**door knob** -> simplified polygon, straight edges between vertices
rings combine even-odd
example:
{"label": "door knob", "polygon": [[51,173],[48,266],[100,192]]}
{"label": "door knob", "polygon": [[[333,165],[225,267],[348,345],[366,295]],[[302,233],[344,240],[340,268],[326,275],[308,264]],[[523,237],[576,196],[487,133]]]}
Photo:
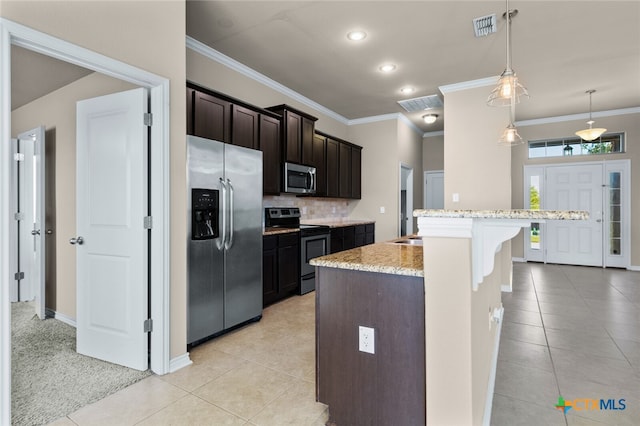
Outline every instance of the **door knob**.
{"label": "door knob", "polygon": [[40,235],[40,230],[32,230],[31,233],[31,235]]}
{"label": "door knob", "polygon": [[82,245],[84,241],[83,238],[84,237],[79,236],[78,237],[72,238],[69,241],[70,244],[73,245]]}

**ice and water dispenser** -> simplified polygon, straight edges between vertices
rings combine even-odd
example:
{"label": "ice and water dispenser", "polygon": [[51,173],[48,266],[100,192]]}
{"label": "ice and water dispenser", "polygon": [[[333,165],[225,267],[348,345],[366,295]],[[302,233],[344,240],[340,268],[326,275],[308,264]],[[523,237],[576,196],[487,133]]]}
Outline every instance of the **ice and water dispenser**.
{"label": "ice and water dispenser", "polygon": [[197,189],[193,188],[191,196],[192,204],[192,222],[191,240],[204,240],[217,238],[219,235],[218,225],[219,199],[219,191],[211,189]]}

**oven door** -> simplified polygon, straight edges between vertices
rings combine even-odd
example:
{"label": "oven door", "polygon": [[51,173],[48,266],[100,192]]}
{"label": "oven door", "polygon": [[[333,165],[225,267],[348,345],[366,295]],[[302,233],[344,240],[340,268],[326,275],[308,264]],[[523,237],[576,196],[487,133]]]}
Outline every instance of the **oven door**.
{"label": "oven door", "polygon": [[306,236],[301,238],[301,281],[300,294],[305,294],[315,289],[315,267],[309,264],[310,260],[317,257],[323,256],[329,253],[330,241],[330,234],[322,234],[324,235]]}

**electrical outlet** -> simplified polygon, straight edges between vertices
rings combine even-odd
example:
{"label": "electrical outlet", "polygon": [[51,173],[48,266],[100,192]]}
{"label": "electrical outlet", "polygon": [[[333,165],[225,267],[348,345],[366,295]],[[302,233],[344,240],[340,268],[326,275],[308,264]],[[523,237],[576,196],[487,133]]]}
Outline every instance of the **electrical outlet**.
{"label": "electrical outlet", "polygon": [[460,201],[459,193],[453,193],[452,196],[452,201],[456,203]]}
{"label": "electrical outlet", "polygon": [[374,329],[369,327],[359,326],[359,350],[366,353],[375,354],[375,333]]}

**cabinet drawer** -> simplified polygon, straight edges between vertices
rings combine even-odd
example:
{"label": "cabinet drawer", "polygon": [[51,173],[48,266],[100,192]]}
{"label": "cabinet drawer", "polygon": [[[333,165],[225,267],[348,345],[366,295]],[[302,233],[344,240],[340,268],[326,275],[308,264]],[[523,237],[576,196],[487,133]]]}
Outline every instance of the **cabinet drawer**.
{"label": "cabinet drawer", "polygon": [[281,235],[278,236],[278,246],[281,247],[287,246],[298,245],[299,243],[299,233],[295,232],[297,233],[292,233]]}
{"label": "cabinet drawer", "polygon": [[373,233],[375,228],[375,225],[373,224],[366,224],[365,227],[366,233]]}
{"label": "cabinet drawer", "polygon": [[276,249],[278,240],[276,236],[271,235],[269,236],[264,236],[263,239],[263,250],[271,250]]}
{"label": "cabinet drawer", "polygon": [[355,228],[355,233],[356,235],[360,234],[364,234],[365,232],[365,225],[356,225]]}

